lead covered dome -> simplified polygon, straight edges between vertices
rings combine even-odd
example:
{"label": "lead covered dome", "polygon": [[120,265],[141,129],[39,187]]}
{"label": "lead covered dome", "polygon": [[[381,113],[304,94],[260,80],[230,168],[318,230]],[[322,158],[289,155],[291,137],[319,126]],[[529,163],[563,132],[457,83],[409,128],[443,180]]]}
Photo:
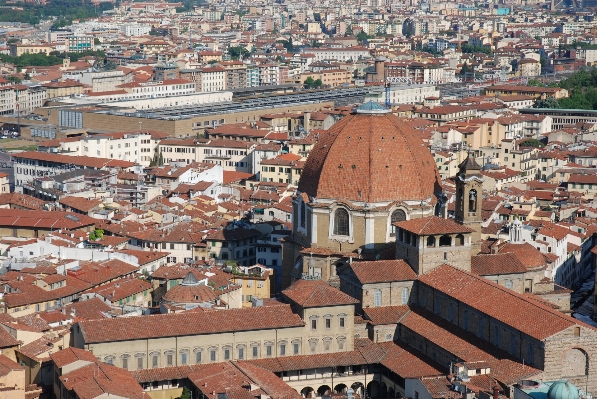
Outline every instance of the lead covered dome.
{"label": "lead covered dome", "polygon": [[298,186],[298,190],[318,199],[328,198],[370,203],[399,201],[434,200],[434,194],[441,192],[441,180],[434,160],[430,152],[416,132],[400,120],[387,109],[374,102],[369,102],[356,109],[354,113],[345,117],[322,135],[307,159]]}
{"label": "lead covered dome", "polygon": [[547,393],[547,399],[579,399],[579,389],[575,385],[565,380],[557,381],[552,384]]}

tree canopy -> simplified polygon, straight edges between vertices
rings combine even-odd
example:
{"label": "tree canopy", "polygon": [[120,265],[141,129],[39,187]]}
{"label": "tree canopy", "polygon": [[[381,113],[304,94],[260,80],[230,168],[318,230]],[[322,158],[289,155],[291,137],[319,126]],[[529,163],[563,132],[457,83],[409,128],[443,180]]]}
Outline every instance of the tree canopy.
{"label": "tree canopy", "polygon": [[233,46],[235,47],[230,47],[228,48],[228,52],[230,56],[233,60],[239,60],[241,55],[244,59],[245,58],[251,53],[244,47],[240,46]]}
{"label": "tree canopy", "polygon": [[534,139],[529,139],[522,142],[518,145],[521,147],[531,147],[540,148],[545,146],[540,140]]}

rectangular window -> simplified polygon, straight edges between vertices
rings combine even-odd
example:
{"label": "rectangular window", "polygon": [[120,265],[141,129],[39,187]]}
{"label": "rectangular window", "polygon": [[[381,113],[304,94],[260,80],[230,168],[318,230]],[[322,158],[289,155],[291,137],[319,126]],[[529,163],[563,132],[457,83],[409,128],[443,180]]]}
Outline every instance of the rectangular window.
{"label": "rectangular window", "polygon": [[257,348],[256,346],[252,348],[252,354],[253,358],[257,358],[258,356],[258,346]]}
{"label": "rectangular window", "polygon": [[293,353],[294,355],[298,355],[299,353],[299,345],[298,343],[294,343],[293,346]]}
{"label": "rectangular window", "polygon": [[201,363],[202,359],[202,353],[203,352],[199,351],[197,352],[196,353],[196,363]]}
{"label": "rectangular window", "polygon": [[244,358],[244,348],[239,348],[238,351],[238,358],[239,360],[243,360]]}
{"label": "rectangular window", "polygon": [[187,363],[187,355],[188,354],[185,353],[181,354],[181,363],[182,365],[186,365]]}
{"label": "rectangular window", "polygon": [[172,366],[173,364],[173,356],[172,354],[168,354],[167,357],[167,364],[168,366]]}
{"label": "rectangular window", "polygon": [[229,360],[230,358],[230,351],[229,349],[225,349],[224,352],[224,360]]}
{"label": "rectangular window", "polygon": [[280,356],[285,356],[285,344],[280,344],[280,350],[279,352]]}
{"label": "rectangular window", "polygon": [[152,358],[152,367],[158,367],[158,356],[156,355],[155,354]]}
{"label": "rectangular window", "polygon": [[339,320],[339,326],[342,328],[346,327],[345,326],[345,319],[344,317],[340,317]]}
{"label": "rectangular window", "polygon": [[139,370],[143,369],[143,359],[144,358],[140,357],[138,358],[137,359],[137,369]]}
{"label": "rectangular window", "polygon": [[266,345],[266,355],[269,356],[267,357],[272,356],[272,346],[270,345]]}
{"label": "rectangular window", "polygon": [[210,361],[216,361],[216,352],[215,350],[211,350],[210,353]]}
{"label": "rectangular window", "polygon": [[381,290],[375,290],[374,297],[374,306],[377,307],[381,306],[381,294],[382,296]]}
{"label": "rectangular window", "polygon": [[329,319],[325,319],[325,327],[326,329],[330,329],[331,327],[331,319],[327,318]]}
{"label": "rectangular window", "polygon": [[402,290],[402,304],[404,305],[408,304],[409,291],[408,287],[403,287]]}
{"label": "rectangular window", "polygon": [[313,319],[312,321],[311,319],[311,326],[313,330],[317,329],[317,320]]}
{"label": "rectangular window", "polygon": [[128,358],[123,358],[122,361],[122,368],[128,370]]}

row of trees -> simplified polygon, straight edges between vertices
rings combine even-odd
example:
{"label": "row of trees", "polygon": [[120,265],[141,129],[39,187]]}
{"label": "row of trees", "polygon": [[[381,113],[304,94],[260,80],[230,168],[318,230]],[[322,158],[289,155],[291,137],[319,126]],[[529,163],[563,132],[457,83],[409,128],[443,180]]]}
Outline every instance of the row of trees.
{"label": "row of trees", "polygon": [[18,10],[8,6],[6,0],[0,0],[0,6],[5,6],[0,8],[0,21],[5,22],[18,22],[29,23],[33,25],[39,24],[42,19],[50,17],[58,17],[52,28],[58,28],[69,25],[76,19],[82,20],[93,17],[99,16],[103,11],[113,9],[114,5],[106,2],[96,6],[88,0],[53,0],[45,5],[40,5],[28,3],[20,3],[18,6],[24,9]]}
{"label": "row of trees", "polygon": [[319,88],[322,86],[322,81],[323,80],[319,79],[314,80],[312,77],[308,77],[304,82],[304,86],[308,89]]}
{"label": "row of trees", "polygon": [[[574,73],[567,78],[559,82],[558,86],[569,91],[569,97],[557,100],[553,98],[549,98],[542,100],[537,100],[534,105],[535,108],[550,108],[573,109],[578,109],[597,110],[597,68],[594,67],[588,70],[584,69]],[[534,85],[540,85],[539,83],[533,82]],[[551,83],[549,86],[554,87]]]}
{"label": "row of trees", "polygon": [[91,56],[99,58],[105,58],[105,53],[102,51],[89,51],[78,53],[63,53],[55,51],[47,55],[44,53],[36,53],[22,54],[21,56],[15,57],[4,54],[0,54],[0,61],[13,64],[20,70],[21,69],[28,66],[49,66],[62,64],[64,59],[69,58],[71,62],[75,62],[86,57],[90,57]]}

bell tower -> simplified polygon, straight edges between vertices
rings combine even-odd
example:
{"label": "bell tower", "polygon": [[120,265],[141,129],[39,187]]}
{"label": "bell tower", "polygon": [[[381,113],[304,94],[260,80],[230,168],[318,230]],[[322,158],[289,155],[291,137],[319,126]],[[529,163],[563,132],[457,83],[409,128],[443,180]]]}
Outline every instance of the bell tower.
{"label": "bell tower", "polygon": [[475,160],[472,154],[469,153],[467,157],[459,166],[459,171],[456,180],[456,194],[455,221],[474,230],[471,235],[471,239],[473,248],[472,254],[476,256],[475,250],[480,248],[482,216],[482,192],[483,178],[481,174],[481,168]]}

